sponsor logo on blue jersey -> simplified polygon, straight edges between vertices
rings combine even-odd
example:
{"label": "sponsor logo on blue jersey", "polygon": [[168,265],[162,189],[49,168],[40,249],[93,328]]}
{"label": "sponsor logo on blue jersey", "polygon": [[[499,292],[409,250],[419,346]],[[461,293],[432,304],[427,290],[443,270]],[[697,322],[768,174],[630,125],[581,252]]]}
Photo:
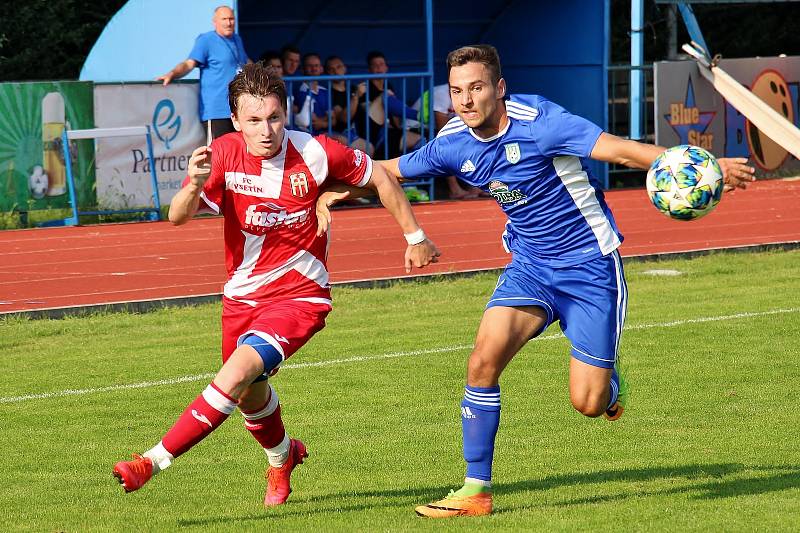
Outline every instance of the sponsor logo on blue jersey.
{"label": "sponsor logo on blue jersey", "polygon": [[499,204],[503,205],[523,202],[527,202],[527,197],[520,190],[509,190],[508,186],[499,180],[493,180],[489,185],[489,192],[496,200]]}

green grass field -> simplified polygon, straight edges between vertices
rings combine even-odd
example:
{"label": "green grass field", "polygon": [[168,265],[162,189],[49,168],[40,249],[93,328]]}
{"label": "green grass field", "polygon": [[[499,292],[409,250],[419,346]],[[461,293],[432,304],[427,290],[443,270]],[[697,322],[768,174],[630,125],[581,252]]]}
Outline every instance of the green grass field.
{"label": "green grass field", "polygon": [[[619,422],[585,418],[572,410],[567,393],[568,344],[554,325],[513,360],[502,379],[503,411],[495,458],[495,513],[489,517],[432,521],[415,516],[413,506],[443,496],[463,480],[459,406],[463,391],[465,364],[484,303],[494,287],[495,274],[397,285],[381,289],[335,289],[335,309],[324,329],[274,377],[289,434],[304,439],[312,455],[293,477],[294,492],[287,506],[266,510],[261,507],[266,459],[235,413],[225,425],[137,493],[125,495],[110,473],[114,462],[151,447],[218,369],[219,305],[208,305],[140,314],[114,314],[57,320],[0,320],[0,531],[396,531],[401,530],[800,531],[800,298],[800,251],[748,254],[716,254],[696,259],[626,264],[630,295],[627,326],[621,349],[632,388],[632,402]],[[678,269],[680,276],[653,276],[652,269]]]}

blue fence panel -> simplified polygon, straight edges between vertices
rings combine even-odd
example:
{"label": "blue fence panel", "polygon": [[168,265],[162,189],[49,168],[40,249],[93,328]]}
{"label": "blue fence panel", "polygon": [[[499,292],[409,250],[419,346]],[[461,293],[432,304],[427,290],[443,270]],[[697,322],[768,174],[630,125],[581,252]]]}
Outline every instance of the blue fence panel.
{"label": "blue fence panel", "polygon": [[[323,133],[343,143],[363,150],[375,159],[390,159],[412,151],[434,137],[434,113],[429,110],[427,123],[421,123],[422,110],[416,111],[409,106],[409,101],[417,97],[422,101],[421,95],[426,91],[432,92],[432,76],[428,73],[350,74],[343,76],[292,76],[284,78],[289,96],[289,102],[298,112],[289,111],[289,128],[303,130],[314,134]],[[304,106],[305,102],[295,102],[294,98],[302,84],[315,82],[327,90],[327,128],[323,131],[313,127],[314,105]],[[333,83],[344,81],[347,99],[346,110],[346,121],[343,129],[334,129],[333,102]],[[403,187],[416,187],[427,191],[428,198],[433,199],[435,186],[433,176],[403,182]],[[352,108],[351,97],[362,83],[364,87],[363,96],[359,96],[357,109]],[[381,91],[380,100],[381,106],[375,106],[374,90]],[[379,82],[384,89],[374,87],[373,82]]]}

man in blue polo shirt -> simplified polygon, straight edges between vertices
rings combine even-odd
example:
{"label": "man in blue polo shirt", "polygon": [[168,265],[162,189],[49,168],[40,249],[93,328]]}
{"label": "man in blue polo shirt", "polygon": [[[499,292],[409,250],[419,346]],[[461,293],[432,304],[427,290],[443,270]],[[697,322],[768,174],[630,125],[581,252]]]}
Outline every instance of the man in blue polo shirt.
{"label": "man in blue polo shirt", "polygon": [[187,59],[179,63],[168,73],[157,78],[166,86],[173,80],[184,76],[196,67],[200,69],[200,97],[199,110],[205,131],[210,120],[212,134],[214,138],[234,131],[228,99],[228,85],[243,65],[251,62],[246,53],[240,36],[235,33],[235,18],[233,10],[226,6],[220,6],[215,11],[212,19],[214,30],[199,35]]}

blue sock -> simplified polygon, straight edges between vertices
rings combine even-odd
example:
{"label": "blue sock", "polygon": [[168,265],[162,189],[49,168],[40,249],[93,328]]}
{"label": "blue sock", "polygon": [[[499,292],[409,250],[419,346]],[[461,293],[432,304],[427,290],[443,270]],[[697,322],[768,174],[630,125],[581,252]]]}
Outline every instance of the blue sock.
{"label": "blue sock", "polygon": [[490,387],[476,387],[466,386],[464,399],[461,404],[463,444],[463,453],[467,466],[466,477],[484,481],[491,481],[491,472],[495,438],[499,426],[500,414],[500,386]]}
{"label": "blue sock", "polygon": [[610,386],[609,402],[607,408],[612,407],[617,400],[619,395],[619,377],[615,368],[614,370],[613,368],[611,377]]}

